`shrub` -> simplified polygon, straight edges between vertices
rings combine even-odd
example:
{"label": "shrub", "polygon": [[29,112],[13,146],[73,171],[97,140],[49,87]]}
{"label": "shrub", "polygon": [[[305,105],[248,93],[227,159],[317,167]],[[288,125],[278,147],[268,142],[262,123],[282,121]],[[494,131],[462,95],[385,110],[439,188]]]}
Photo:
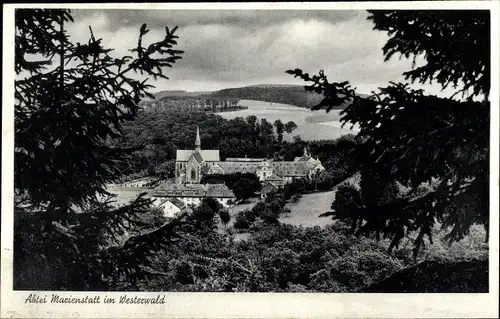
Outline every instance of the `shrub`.
{"label": "shrub", "polygon": [[279,223],[278,218],[279,215],[275,212],[271,210],[266,209],[260,213],[260,218],[265,222],[270,224],[274,224]]}
{"label": "shrub", "polygon": [[229,210],[224,209],[219,211],[219,215],[221,222],[225,225],[223,226],[227,226],[227,225],[231,219],[231,217],[228,211]]}
{"label": "shrub", "polygon": [[244,210],[243,212],[239,212],[236,216],[234,224],[234,228],[239,229],[247,229],[249,228],[251,223],[248,218]]}

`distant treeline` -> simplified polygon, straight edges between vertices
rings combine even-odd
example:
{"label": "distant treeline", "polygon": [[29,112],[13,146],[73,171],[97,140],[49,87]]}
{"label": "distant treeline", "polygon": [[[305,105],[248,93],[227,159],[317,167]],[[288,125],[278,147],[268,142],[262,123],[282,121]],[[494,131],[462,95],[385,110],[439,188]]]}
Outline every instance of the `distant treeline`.
{"label": "distant treeline", "polygon": [[175,96],[165,96],[161,98],[157,98],[156,100],[146,100],[142,102],[142,106],[146,109],[155,111],[163,109],[189,110],[193,111],[194,110],[217,113],[218,112],[224,112],[245,109],[248,107],[238,105],[240,99],[205,96]]}
{"label": "distant treeline", "polygon": [[[216,102],[226,100],[230,101],[239,100],[253,100],[293,105],[299,107],[310,108],[316,105],[323,99],[323,95],[305,91],[304,86],[298,85],[257,85],[238,88],[232,88],[211,92],[197,92],[175,91],[161,91],[154,94],[158,101],[187,100],[189,105],[190,101],[196,101],[211,100]],[[341,110],[345,105],[337,107]]]}

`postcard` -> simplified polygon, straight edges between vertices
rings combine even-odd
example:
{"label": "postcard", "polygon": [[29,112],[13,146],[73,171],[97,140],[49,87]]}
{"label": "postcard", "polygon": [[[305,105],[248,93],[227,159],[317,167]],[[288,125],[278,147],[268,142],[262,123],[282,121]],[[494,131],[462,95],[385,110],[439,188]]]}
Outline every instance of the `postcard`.
{"label": "postcard", "polygon": [[37,4],[4,6],[2,142],[1,318],[498,318],[499,108],[499,3],[494,1],[309,3]]}

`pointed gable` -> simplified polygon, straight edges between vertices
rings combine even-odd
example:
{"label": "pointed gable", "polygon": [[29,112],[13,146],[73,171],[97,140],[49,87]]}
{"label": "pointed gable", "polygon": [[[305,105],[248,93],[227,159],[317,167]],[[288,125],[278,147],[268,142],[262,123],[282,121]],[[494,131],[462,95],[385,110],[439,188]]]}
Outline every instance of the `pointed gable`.
{"label": "pointed gable", "polygon": [[182,201],[177,198],[173,197],[174,198],[169,198],[162,201],[158,206],[158,207],[162,207],[163,206],[167,203],[169,202],[178,208],[182,211],[187,206]]}
{"label": "pointed gable", "polygon": [[270,192],[275,191],[279,189],[279,186],[275,185],[275,184],[270,182],[266,182],[263,186],[260,192],[262,193],[260,194],[266,194]]}
{"label": "pointed gable", "polygon": [[274,172],[270,177],[266,178],[265,181],[283,181],[283,179],[275,174]]}
{"label": "pointed gable", "polygon": [[188,161],[187,162],[187,167],[198,167],[202,165],[203,161],[203,160],[199,154],[193,153],[190,157]]}
{"label": "pointed gable", "polygon": [[192,153],[191,157],[194,157],[198,163],[202,163],[203,162],[203,158],[201,154],[200,153],[195,151],[196,152]]}

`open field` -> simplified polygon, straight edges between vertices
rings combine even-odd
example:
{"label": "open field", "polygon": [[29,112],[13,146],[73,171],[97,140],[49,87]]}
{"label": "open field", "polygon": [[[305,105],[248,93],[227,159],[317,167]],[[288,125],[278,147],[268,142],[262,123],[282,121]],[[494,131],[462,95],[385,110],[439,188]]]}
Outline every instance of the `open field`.
{"label": "open field", "polygon": [[300,135],[303,140],[311,140],[335,139],[343,135],[357,133],[346,128],[340,128],[340,123],[336,126],[332,124],[321,125],[324,123],[338,122],[340,110],[333,110],[328,113],[324,110],[316,111],[284,104],[266,102],[249,100],[240,100],[239,105],[247,106],[247,109],[230,112],[219,113],[219,115],[227,119],[239,117],[247,118],[247,116],[254,115],[260,119],[265,118],[271,123],[280,118],[283,122],[294,121],[297,125],[297,129],[290,135],[285,133],[284,139],[290,141],[293,136]]}
{"label": "open field", "polygon": [[115,205],[119,206],[127,204],[131,201],[137,198],[138,195],[144,192],[150,191],[150,189],[140,188],[136,188],[120,187],[118,188],[112,187],[107,189],[107,191],[116,195],[115,199],[114,197]]}
{"label": "open field", "polygon": [[311,227],[318,226],[324,226],[333,222],[330,217],[317,217],[321,214],[329,210],[334,198],[334,191],[325,192],[308,194],[302,195],[302,198],[296,203],[288,203],[287,206],[292,212],[287,216],[281,216],[279,220],[281,223],[285,223],[297,226]]}
{"label": "open field", "polygon": [[331,110],[330,112],[326,112],[325,110],[312,111],[308,112],[310,113],[304,120],[308,123],[318,123],[334,121],[340,121],[340,120],[342,116],[340,114],[342,110],[334,109],[336,110]]}

